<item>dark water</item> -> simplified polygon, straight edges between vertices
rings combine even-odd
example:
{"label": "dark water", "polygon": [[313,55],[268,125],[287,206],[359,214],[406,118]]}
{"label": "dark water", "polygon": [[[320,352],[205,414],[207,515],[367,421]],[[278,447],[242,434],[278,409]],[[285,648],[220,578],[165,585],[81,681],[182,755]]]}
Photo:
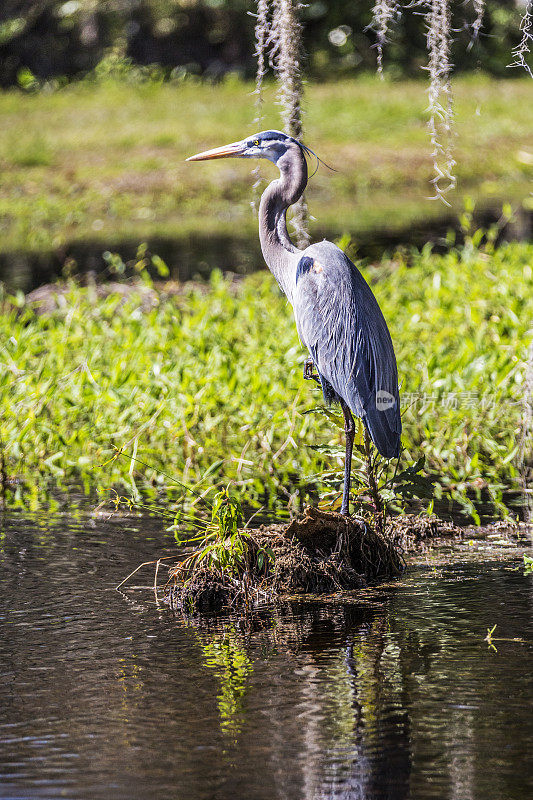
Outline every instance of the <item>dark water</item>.
{"label": "dark water", "polygon": [[[255,232],[251,236],[232,231],[218,235],[188,234],[180,238],[148,237],[149,252],[158,254],[169,267],[172,279],[182,281],[208,278],[214,268],[244,274],[264,268],[258,237]],[[107,249],[120,253],[125,262],[136,259],[139,240],[114,240],[104,245],[101,240],[89,240],[73,242],[56,251],[0,252],[0,281],[5,283],[9,291],[20,290],[28,292],[42,285],[64,277],[63,267],[67,262],[71,273],[75,262],[75,273],[82,276],[89,272],[101,280],[109,277],[102,254]],[[449,250],[445,237],[450,230],[455,232],[458,245],[464,240],[456,212],[437,220],[421,219],[418,224],[410,223],[406,228],[392,231],[385,226],[365,232],[352,233],[353,241],[357,243],[357,258],[378,260],[387,252],[392,252],[399,247],[420,248],[430,242],[436,251]],[[500,233],[499,241],[531,241],[533,234],[533,213],[524,209],[517,209],[512,223],[508,223]],[[474,226],[486,229],[501,220],[501,203],[476,213]],[[337,239],[343,231],[317,227],[312,230],[312,240]]]}
{"label": "dark water", "polygon": [[[341,602],[295,604],[262,613],[253,632],[242,631],[235,620],[194,625],[156,606],[148,589],[120,594],[110,589],[140,562],[167,552],[172,540],[152,522],[119,521],[56,519],[43,525],[11,515],[0,524],[1,614],[0,667],[0,798],[43,798],[221,800],[434,798],[440,800],[526,800],[533,797],[532,626],[533,576],[525,576],[520,551],[468,545],[447,564],[432,556],[417,560],[404,579]],[[496,651],[483,642],[488,627],[497,624],[496,635],[526,642],[496,641]],[[152,583],[152,566],[132,580],[138,584]],[[484,559],[471,557],[478,547],[485,553]]]}

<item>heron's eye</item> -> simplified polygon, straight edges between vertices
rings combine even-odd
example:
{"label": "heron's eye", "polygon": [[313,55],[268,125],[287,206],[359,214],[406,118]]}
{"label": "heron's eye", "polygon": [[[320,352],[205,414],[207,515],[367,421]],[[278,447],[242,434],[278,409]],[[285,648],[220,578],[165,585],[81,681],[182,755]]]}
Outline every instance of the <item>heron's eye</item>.
{"label": "heron's eye", "polygon": [[258,139],[257,139],[253,141],[253,145],[258,147],[260,143]]}

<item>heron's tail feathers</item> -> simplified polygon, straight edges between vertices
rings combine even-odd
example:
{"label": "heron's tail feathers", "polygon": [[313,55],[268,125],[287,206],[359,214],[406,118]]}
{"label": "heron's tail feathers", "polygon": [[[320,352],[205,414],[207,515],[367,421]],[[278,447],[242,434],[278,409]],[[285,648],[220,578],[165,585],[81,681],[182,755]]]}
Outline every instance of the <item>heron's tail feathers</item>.
{"label": "heron's tail feathers", "polygon": [[394,458],[399,456],[401,443],[401,420],[399,410],[399,403],[397,399],[394,407],[383,409],[376,406],[367,408],[363,420],[366,428],[375,446],[381,455],[389,459]]}

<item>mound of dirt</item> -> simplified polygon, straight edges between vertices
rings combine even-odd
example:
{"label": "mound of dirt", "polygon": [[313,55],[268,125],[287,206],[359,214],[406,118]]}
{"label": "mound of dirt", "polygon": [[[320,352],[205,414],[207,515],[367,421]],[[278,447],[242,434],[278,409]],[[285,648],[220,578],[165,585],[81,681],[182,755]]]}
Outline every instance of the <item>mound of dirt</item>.
{"label": "mound of dirt", "polygon": [[[404,562],[399,545],[357,518],[348,518],[336,513],[307,508],[302,516],[285,525],[278,524],[260,527],[247,538],[247,562],[238,579],[202,568],[195,570],[183,581],[179,568],[173,567],[170,571],[171,577],[165,600],[172,608],[179,608],[189,612],[218,612],[226,608],[248,607],[262,601],[300,592],[320,594],[363,587],[367,581],[399,575],[404,570]],[[275,558],[258,558],[258,554],[269,549]]]}
{"label": "mound of dirt", "polygon": [[446,538],[461,539],[463,534],[461,529],[452,522],[445,521],[433,515],[429,516],[403,515],[389,518],[386,525],[385,534],[388,540],[405,553],[420,549],[429,540],[433,541],[437,539]]}

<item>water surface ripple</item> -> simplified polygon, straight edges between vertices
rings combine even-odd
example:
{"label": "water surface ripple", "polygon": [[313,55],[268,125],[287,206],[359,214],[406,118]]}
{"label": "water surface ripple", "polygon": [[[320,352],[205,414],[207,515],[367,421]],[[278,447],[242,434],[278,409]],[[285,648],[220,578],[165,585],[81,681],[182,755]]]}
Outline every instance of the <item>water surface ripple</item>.
{"label": "water surface ripple", "polygon": [[[163,797],[179,800],[371,800],[413,798],[420,800],[525,800],[533,796],[531,754],[533,747],[532,681],[532,576],[526,576],[517,553],[481,562],[459,556],[448,565],[418,564],[401,581],[353,597],[326,603],[299,602],[260,614],[253,632],[243,630],[236,619],[195,624],[156,606],[148,590],[119,593],[110,589],[140,562],[172,551],[172,539],[152,520],[76,520],[59,516],[42,523],[13,513],[0,523],[1,619],[0,660],[0,798],[18,800],[73,798],[116,800]],[[495,642],[496,651],[483,641],[487,629],[497,623],[498,636],[525,642]],[[137,583],[150,584],[152,572],[140,573]]]}

